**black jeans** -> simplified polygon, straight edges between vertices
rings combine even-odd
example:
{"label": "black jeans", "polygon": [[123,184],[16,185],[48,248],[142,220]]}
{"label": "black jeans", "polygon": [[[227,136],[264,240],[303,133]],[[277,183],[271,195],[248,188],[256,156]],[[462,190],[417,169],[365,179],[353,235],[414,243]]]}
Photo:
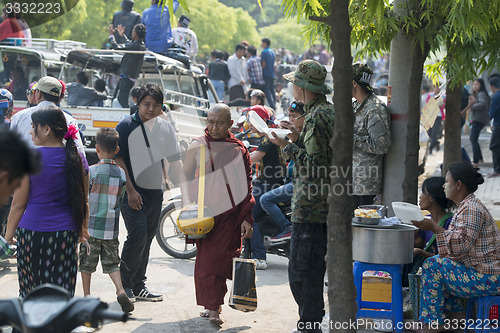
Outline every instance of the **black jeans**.
{"label": "black jeans", "polygon": [[143,201],[142,210],[135,210],[128,205],[128,197],[125,193],[121,209],[127,231],[127,237],[123,247],[121,258],[120,270],[123,287],[130,288],[135,292],[139,292],[145,285],[146,277],[146,271],[149,259],[150,247],[157,230],[162,206],[163,194],[160,190],[152,194],[140,192]]}
{"label": "black jeans", "polygon": [[260,204],[260,197],[271,189],[271,185],[264,183],[258,182],[253,183],[253,194],[256,204],[252,210],[252,216],[254,219],[253,230],[252,239],[251,237],[252,257],[255,259],[266,260],[266,249],[263,243],[263,236],[260,230],[259,225],[259,218],[265,214],[265,212],[262,208]]}
{"label": "black jeans", "polygon": [[478,142],[478,138],[482,129],[484,128],[485,124],[483,124],[475,121],[471,123],[470,140],[472,146],[473,154],[473,163],[477,164],[481,160],[483,160],[483,158],[480,146]]}
{"label": "black jeans", "polygon": [[321,332],[321,325],[322,319],[325,313],[324,308],[323,289],[324,291],[324,277],[326,269],[325,257],[327,249],[327,228],[326,223],[293,223],[290,250],[290,257],[288,271],[290,287],[294,298],[299,307],[299,314],[300,318],[297,324],[297,328],[303,332]]}
{"label": "black jeans", "polygon": [[130,91],[134,85],[134,82],[128,78],[121,77],[119,81],[119,85],[118,87],[119,91],[118,93],[118,97],[117,97],[119,102],[123,108],[129,108],[129,97]]}
{"label": "black jeans", "polygon": [[500,173],[500,126],[493,126],[492,128],[492,132],[490,144],[490,149],[492,152],[493,168],[495,173]]}

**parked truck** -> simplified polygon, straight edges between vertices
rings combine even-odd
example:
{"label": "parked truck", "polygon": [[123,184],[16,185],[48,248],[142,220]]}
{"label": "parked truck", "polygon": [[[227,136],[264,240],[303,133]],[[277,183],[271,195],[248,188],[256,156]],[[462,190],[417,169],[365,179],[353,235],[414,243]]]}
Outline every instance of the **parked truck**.
{"label": "parked truck", "polygon": [[[136,52],[144,53],[144,60],[135,87],[151,82],[158,83],[163,89],[165,98],[164,102],[169,108],[176,123],[177,135],[181,151],[185,150],[193,138],[202,135],[206,124],[206,116],[211,103],[218,102],[217,94],[203,69],[194,65],[186,69],[186,65],[174,59],[148,51],[124,51],[96,49],[87,49],[85,43],[40,39],[33,39],[30,46],[0,45],[0,86],[7,84],[14,69],[19,66],[23,69],[25,85],[47,75],[57,77],[68,84],[76,81],[77,72],[85,71],[90,79],[88,85],[92,86],[96,79],[103,79],[107,82],[109,96],[103,107],[67,105],[65,97],[61,103],[61,107],[77,119],[86,138],[87,153],[95,152],[95,136],[98,129],[104,127],[114,127],[131,112],[128,108],[112,107],[113,96],[119,77],[120,62],[125,53]],[[26,107],[26,100],[17,99],[15,103],[15,112]],[[23,44],[18,42],[12,44]]]}

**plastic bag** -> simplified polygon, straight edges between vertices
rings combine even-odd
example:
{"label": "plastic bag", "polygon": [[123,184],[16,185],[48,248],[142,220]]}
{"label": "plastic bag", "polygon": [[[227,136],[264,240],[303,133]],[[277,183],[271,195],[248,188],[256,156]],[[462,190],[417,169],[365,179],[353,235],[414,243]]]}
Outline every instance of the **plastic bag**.
{"label": "plastic bag", "polygon": [[233,283],[229,300],[229,306],[234,309],[245,312],[255,311],[257,308],[257,297],[255,280],[256,276],[256,264],[254,260],[249,259],[251,250],[250,249],[250,240],[245,238],[245,258],[233,258]]}

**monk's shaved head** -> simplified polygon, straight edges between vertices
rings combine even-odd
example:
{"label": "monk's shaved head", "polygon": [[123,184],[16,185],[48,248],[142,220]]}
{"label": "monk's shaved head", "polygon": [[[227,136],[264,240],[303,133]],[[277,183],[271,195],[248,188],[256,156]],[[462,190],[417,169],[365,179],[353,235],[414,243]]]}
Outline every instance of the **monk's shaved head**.
{"label": "monk's shaved head", "polygon": [[231,112],[229,107],[225,104],[220,103],[212,106],[209,110],[207,116],[207,129],[212,138],[217,139],[223,139],[227,138],[229,134],[229,130],[234,122],[231,119]]}
{"label": "monk's shaved head", "polygon": [[210,114],[211,113],[215,115],[219,115],[223,116],[225,120],[230,121],[231,121],[231,111],[229,106],[223,103],[219,103],[214,105],[209,109],[208,114]]}

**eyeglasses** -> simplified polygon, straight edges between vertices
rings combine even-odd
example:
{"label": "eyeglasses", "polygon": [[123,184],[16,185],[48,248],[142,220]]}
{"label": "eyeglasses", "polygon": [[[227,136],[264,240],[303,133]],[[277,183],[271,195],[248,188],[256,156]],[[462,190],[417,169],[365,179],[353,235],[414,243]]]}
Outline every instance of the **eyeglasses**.
{"label": "eyeglasses", "polygon": [[26,92],[27,95],[29,95],[33,94],[33,91],[31,89],[27,89]]}

